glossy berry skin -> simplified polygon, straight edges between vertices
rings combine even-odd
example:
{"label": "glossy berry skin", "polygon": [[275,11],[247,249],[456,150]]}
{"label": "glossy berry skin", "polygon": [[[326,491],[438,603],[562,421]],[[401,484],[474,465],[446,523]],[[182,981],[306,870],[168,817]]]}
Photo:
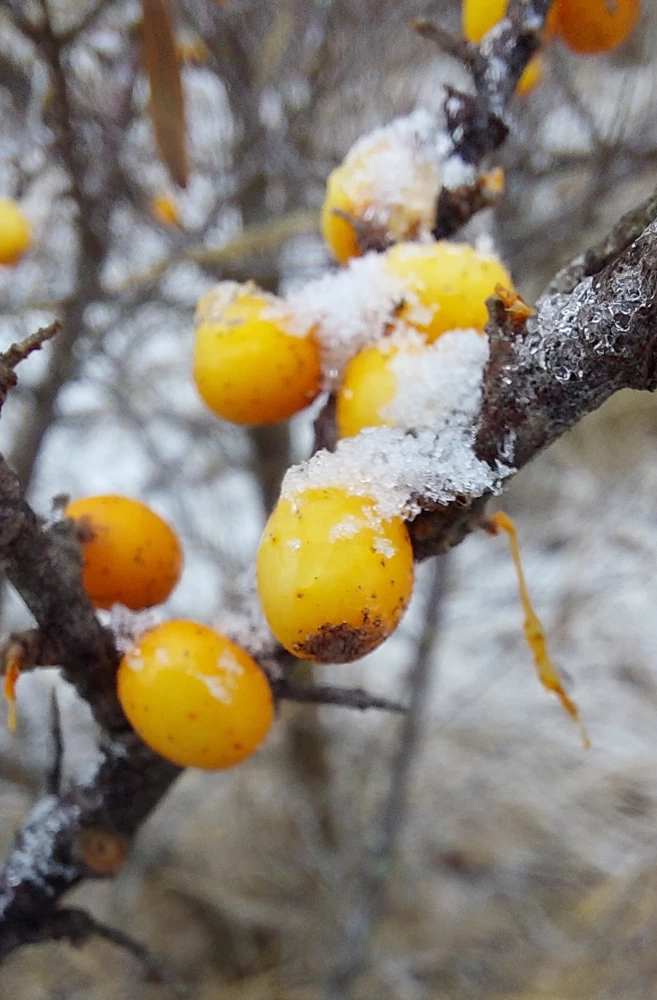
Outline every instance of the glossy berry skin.
{"label": "glossy berry skin", "polygon": [[117,681],[119,700],[133,728],[156,753],[182,767],[192,766],[212,770],[230,767],[241,762],[258,748],[271,728],[274,716],[273,698],[267,679],[258,664],[241,648],[213,629],[191,621],[172,620],[146,632],[120,662]]}
{"label": "glossy berry skin", "polygon": [[286,332],[286,326],[291,320],[285,317],[282,304],[277,309],[274,297],[267,296],[246,285],[210,319],[202,321],[197,331],[194,358],[194,377],[199,393],[209,408],[224,420],[243,425],[264,425],[284,420],[308,406],[320,391],[321,374],[318,347],[311,333],[304,337]]}
{"label": "glossy berry skin", "polygon": [[637,24],[640,12],[640,0],[558,0],[555,4],[556,29],[564,42],[573,51],[580,54],[598,54],[610,51],[622,44],[629,36]]}
{"label": "glossy berry skin", "polygon": [[82,546],[84,587],[94,607],[108,609],[117,603],[133,610],[140,610],[160,604],[167,599],[179,580],[183,563],[182,551],[176,535],[166,522],[142,502],[119,495],[102,495],[81,499],[68,505],[65,514],[77,522]]}
{"label": "glossy berry skin", "polygon": [[385,254],[385,265],[389,272],[398,279],[409,295],[407,304],[402,307],[398,317],[423,333],[430,343],[447,330],[473,328],[482,332],[488,318],[486,299],[493,294],[498,284],[512,290],[511,277],[496,256],[481,253],[469,245],[440,241],[432,244],[403,243],[393,247]]}
{"label": "glossy berry skin", "polygon": [[383,352],[378,345],[364,349],[354,356],[345,368],[336,403],[336,425],[340,439],[357,435],[364,427],[385,426],[392,426],[394,422],[385,417],[381,411],[394,399],[397,391],[397,379],[389,364],[397,353],[397,348],[393,347]]}
{"label": "glossy berry skin", "polygon": [[7,198],[0,198],[0,265],[15,265],[25,255],[32,245],[32,234],[30,225],[15,201]]}
{"label": "glossy berry skin", "polygon": [[307,490],[290,498],[283,497],[271,515],[261,540],[257,562],[258,588],[263,611],[275,636],[284,647],[302,659],[323,663],[339,663],[357,660],[378,646],[397,626],[411,597],[413,582],[413,556],[409,534],[401,517],[381,520],[370,497],[352,496],[339,487]]}

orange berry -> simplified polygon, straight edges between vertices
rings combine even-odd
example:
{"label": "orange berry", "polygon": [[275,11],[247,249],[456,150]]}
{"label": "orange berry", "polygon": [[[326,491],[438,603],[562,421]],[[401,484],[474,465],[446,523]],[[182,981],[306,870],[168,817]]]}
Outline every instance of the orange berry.
{"label": "orange berry", "polygon": [[192,621],[172,620],[146,632],[120,662],[117,681],[119,700],[133,728],[154,751],[181,767],[193,766],[211,770],[230,767],[242,761],[258,748],[271,728],[274,716],[273,696],[266,677],[258,665],[243,649],[212,629]]}
{"label": "orange berry", "polygon": [[407,300],[398,317],[423,333],[430,342],[447,330],[473,328],[482,332],[488,318],[486,299],[493,294],[498,284],[512,289],[511,277],[496,256],[481,252],[468,245],[445,241],[429,244],[401,243],[391,248],[385,255],[385,265],[391,274],[399,280],[407,294]]}
{"label": "orange berry", "polygon": [[613,50],[627,39],[637,24],[640,12],[640,0],[556,0],[556,30],[567,46],[573,51],[580,54],[597,54]]}
{"label": "orange berry", "polygon": [[0,265],[15,265],[27,252],[32,244],[32,234],[30,225],[16,202],[8,198],[0,198]]}
{"label": "orange berry", "polygon": [[166,600],[179,580],[183,561],[181,549],[176,535],[166,522],[143,503],[120,495],[103,495],[81,499],[70,504],[66,509],[65,514],[76,521],[79,527],[83,553],[83,582],[85,590],[95,607],[107,609],[117,603],[134,610],[141,610],[161,603]]}
{"label": "orange berry", "polygon": [[318,348],[311,331],[302,336],[295,335],[293,315],[282,301],[257,289],[251,282],[243,287],[229,282],[219,286],[200,301],[197,314],[200,325],[197,331],[194,358],[194,378],[200,395],[211,410],[224,419],[239,424],[254,425],[274,423],[286,419],[308,406],[320,391],[321,372]]}
{"label": "orange berry", "polygon": [[263,611],[275,636],[284,647],[302,659],[326,663],[349,662],[360,658],[383,642],[396,628],[410,599],[413,585],[413,556],[409,533],[401,517],[381,518],[371,497],[353,496],[339,487],[309,489],[289,497],[281,498],[269,519],[260,544],[257,561],[258,588]]}

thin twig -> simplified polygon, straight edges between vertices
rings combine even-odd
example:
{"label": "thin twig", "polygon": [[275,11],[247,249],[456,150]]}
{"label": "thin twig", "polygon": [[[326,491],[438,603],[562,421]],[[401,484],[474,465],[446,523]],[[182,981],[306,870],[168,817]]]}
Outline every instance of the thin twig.
{"label": "thin twig", "polygon": [[439,627],[441,602],[444,594],[446,577],[446,560],[442,559],[435,562],[431,587],[427,600],[424,626],[409,676],[410,700],[409,707],[401,726],[396,752],[390,767],[391,776],[388,794],[367,855],[359,891],[359,902],[347,923],[344,955],[336,964],[326,984],[323,1000],[347,1000],[358,977],[365,968],[369,944],[376,925],[383,913],[387,882],[392,870],[395,849],[405,818],[411,769],[419,746],[436,639]]}
{"label": "thin twig", "polygon": [[50,729],[52,741],[52,761],[46,778],[46,793],[50,795],[58,795],[61,789],[64,752],[64,746],[61,722],[61,713],[56,688],[51,690],[50,707]]}
{"label": "thin twig", "polygon": [[67,907],[56,910],[51,920],[49,939],[58,940],[67,940],[75,946],[81,946],[96,937],[109,942],[133,955],[144,967],[152,982],[159,983],[168,986],[178,997],[186,996],[188,991],[164,964],[152,955],[148,948],[135,940],[131,936],[120,930],[97,920],[84,910],[76,907]]}
{"label": "thin twig", "polygon": [[472,71],[481,59],[478,46],[470,42],[463,37],[445,29],[437,23],[418,16],[411,23],[413,30],[421,37],[433,42],[447,55],[455,59]]}
{"label": "thin twig", "polygon": [[380,696],[373,695],[361,688],[344,688],[326,685],[302,685],[296,684],[286,679],[271,680],[272,689],[276,698],[302,703],[332,705],[361,710],[375,709],[397,713],[405,713],[407,709],[404,705],[396,701]]}
{"label": "thin twig", "polygon": [[58,319],[47,326],[40,329],[23,340],[10,346],[7,350],[0,355],[0,365],[12,370],[32,353],[42,348],[45,344],[63,330],[63,324]]}

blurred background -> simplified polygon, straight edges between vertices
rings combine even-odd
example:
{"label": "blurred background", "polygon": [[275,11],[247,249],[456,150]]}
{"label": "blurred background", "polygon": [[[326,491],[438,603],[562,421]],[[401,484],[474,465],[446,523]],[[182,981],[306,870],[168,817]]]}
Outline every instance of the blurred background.
{"label": "blurred background", "polygon": [[[429,998],[648,998],[657,995],[657,402],[650,396],[627,392],[613,399],[518,476],[502,505],[518,523],[530,591],[593,741],[588,753],[555,700],[539,688],[524,640],[515,576],[504,539],[473,535],[445,559],[421,566],[415,600],[399,631],[381,650],[355,665],[321,669],[321,678],[404,699],[417,656],[430,657],[430,687],[385,903],[367,917],[367,852],[378,837],[401,725],[396,716],[287,705],[263,751],[232,772],[187,772],[148,822],[121,877],[77,890],[75,901],[144,942],[197,1000],[343,997],[410,1000]],[[326,176],[361,134],[419,106],[440,114],[446,83],[464,85],[463,73],[409,27],[414,16],[434,17],[457,31],[461,8],[449,0],[184,0],[174,4],[187,107],[190,178],[185,191],[174,188],[154,146],[140,48],[140,5],[132,0],[48,0],[49,19],[40,0],[5,0],[0,7],[0,195],[16,199],[33,226],[34,246],[17,268],[0,268],[0,342],[3,347],[61,316],[65,333],[26,362],[0,421],[0,442],[37,510],[49,517],[54,495],[118,492],[144,499],[171,522],[185,543],[185,577],[159,616],[192,616],[211,623],[239,607],[241,585],[284,470],[310,452],[314,411],[283,425],[250,431],[223,423],[203,408],[190,377],[194,305],[218,279],[253,280],[269,290],[288,290],[333,266],[317,232]],[[645,0],[639,27],[624,46],[607,56],[581,57],[552,42],[540,87],[514,103],[511,137],[501,151],[507,193],[498,209],[476,218],[464,236],[490,232],[521,293],[532,301],[559,266],[588,245],[655,186],[657,159],[657,10]],[[55,686],[61,699],[68,775],[81,774],[95,753],[89,712],[51,670],[20,680],[18,736],[0,730],[0,848],[4,853],[41,787],[49,756],[48,699]],[[150,980],[137,960],[105,943],[78,949],[59,943],[17,952],[0,970],[0,996],[25,1000],[160,1000],[175,994]],[[335,992],[331,975],[350,950],[359,920],[367,921],[368,968]],[[17,599],[2,595],[3,631],[29,624]]]}

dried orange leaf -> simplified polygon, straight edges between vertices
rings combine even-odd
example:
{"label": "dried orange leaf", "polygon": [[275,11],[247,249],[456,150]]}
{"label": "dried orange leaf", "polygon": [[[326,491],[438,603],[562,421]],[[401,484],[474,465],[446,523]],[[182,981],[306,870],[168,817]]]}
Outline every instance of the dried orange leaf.
{"label": "dried orange leaf", "polygon": [[16,685],[20,675],[20,668],[22,660],[22,650],[19,644],[15,644],[10,647],[6,656],[4,674],[4,685],[3,690],[7,705],[7,710],[8,728],[11,733],[15,732],[17,728],[16,693]]}
{"label": "dried orange leaf", "polygon": [[519,546],[515,525],[509,516],[503,512],[498,512],[487,520],[485,527],[494,534],[501,530],[508,534],[511,552],[517,574],[520,598],[525,616],[524,627],[525,637],[533,655],[539,679],[546,689],[555,693],[566,711],[579,726],[584,748],[590,748],[590,740],[579,715],[577,707],[564,690],[560,677],[548,654],[545,632],[533,608],[529,595],[521,562]]}
{"label": "dried orange leaf", "polygon": [[163,226],[167,228],[171,228],[179,226],[181,221],[179,209],[177,203],[172,197],[165,195],[161,195],[151,198],[149,205],[152,216]]}
{"label": "dried orange leaf", "polygon": [[495,288],[495,293],[504,305],[506,311],[510,316],[512,320],[523,320],[533,315],[535,311],[519,294],[506,288],[502,284],[497,284]]}
{"label": "dried orange leaf", "polygon": [[481,186],[486,192],[492,196],[500,196],[504,193],[505,187],[505,176],[504,171],[501,167],[497,167],[482,175],[480,179]]}
{"label": "dried orange leaf", "polygon": [[173,181],[180,187],[185,187],[188,179],[188,163],[186,145],[185,107],[180,71],[180,61],[175,38],[169,0],[142,0],[142,40],[145,64],[150,86],[150,112],[159,153]]}

